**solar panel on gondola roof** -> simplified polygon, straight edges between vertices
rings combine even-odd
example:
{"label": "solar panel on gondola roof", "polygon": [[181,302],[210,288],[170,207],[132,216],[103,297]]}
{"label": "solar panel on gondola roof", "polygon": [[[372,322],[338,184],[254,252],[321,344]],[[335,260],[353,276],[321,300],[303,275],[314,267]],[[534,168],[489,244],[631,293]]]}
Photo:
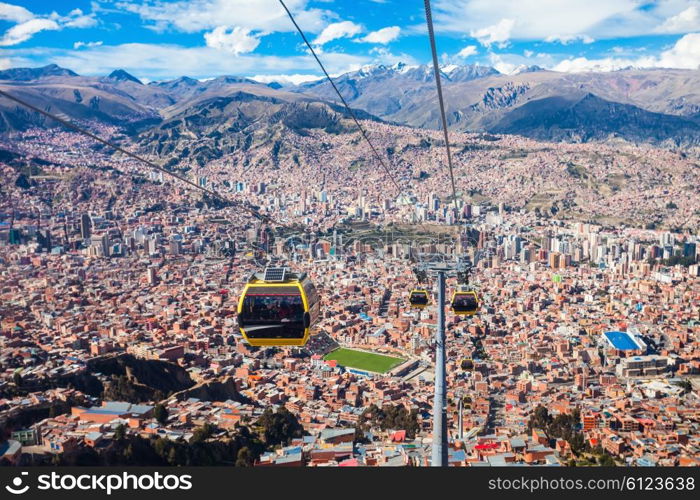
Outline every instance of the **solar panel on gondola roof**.
{"label": "solar panel on gondola roof", "polygon": [[271,282],[283,282],[285,279],[286,269],[282,267],[269,267],[265,269],[264,281]]}

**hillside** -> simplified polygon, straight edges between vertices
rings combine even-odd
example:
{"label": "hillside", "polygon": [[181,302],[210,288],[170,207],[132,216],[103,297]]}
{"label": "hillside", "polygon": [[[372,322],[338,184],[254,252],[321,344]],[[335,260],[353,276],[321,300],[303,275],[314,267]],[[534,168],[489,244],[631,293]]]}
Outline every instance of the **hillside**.
{"label": "hillside", "polygon": [[[244,151],[266,144],[275,145],[285,130],[304,136],[310,130],[319,130],[331,134],[345,133],[354,129],[342,107],[263,86],[246,83],[237,83],[228,86],[227,93],[208,91],[197,97],[189,99],[162,110],[163,120],[159,125],[138,136],[139,143],[144,150],[170,159],[171,164],[178,161],[195,161],[201,165],[209,161],[237,151]],[[361,119],[375,119],[366,113],[358,112]]]}
{"label": "hillside", "polygon": [[492,132],[506,134],[517,134],[540,140],[549,140],[578,142],[601,141],[617,138],[639,143],[647,141],[671,147],[686,147],[700,145],[700,123],[686,117],[650,112],[633,105],[610,102],[591,93],[582,96],[560,97],[549,97],[527,103],[505,115],[488,129]]}
{"label": "hillside", "polygon": [[[547,140],[568,141],[606,140],[612,135],[631,141],[670,145],[695,145],[700,141],[696,126],[700,121],[700,71],[680,70],[628,70],[605,73],[559,73],[535,67],[521,68],[517,74],[505,75],[493,69],[476,66],[451,66],[441,69],[449,125],[455,131],[504,132]],[[336,80],[350,105],[365,110],[370,110],[382,119],[415,127],[437,129],[440,125],[432,67],[426,65],[410,68],[399,65],[388,68],[381,66],[341,75]],[[334,100],[331,87],[327,82],[320,81],[295,87],[290,90]],[[551,119],[562,117],[555,113],[565,103],[575,104],[575,119],[560,123]],[[620,105],[614,107],[615,120],[610,121],[610,107],[603,102]],[[596,97],[596,106],[590,100],[577,105],[587,94]]]}

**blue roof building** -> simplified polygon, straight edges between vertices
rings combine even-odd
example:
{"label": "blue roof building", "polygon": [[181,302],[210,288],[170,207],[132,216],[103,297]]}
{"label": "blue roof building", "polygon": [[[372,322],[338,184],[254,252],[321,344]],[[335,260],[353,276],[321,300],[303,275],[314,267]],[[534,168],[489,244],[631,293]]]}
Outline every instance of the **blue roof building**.
{"label": "blue roof building", "polygon": [[638,350],[646,351],[646,345],[640,337],[627,332],[613,331],[604,332],[604,337],[609,345],[614,348],[621,351]]}

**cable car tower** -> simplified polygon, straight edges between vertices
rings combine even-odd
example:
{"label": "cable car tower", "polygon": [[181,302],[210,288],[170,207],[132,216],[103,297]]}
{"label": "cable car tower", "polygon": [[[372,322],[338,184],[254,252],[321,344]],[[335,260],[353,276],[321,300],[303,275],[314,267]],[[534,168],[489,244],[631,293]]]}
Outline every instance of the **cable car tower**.
{"label": "cable car tower", "polygon": [[431,465],[443,467],[448,465],[447,412],[446,386],[445,315],[446,302],[445,285],[447,277],[461,278],[469,273],[472,267],[471,261],[465,258],[458,257],[456,261],[450,262],[430,261],[418,263],[414,271],[418,276],[435,276],[437,283],[437,303],[438,311],[437,326],[435,336],[435,387],[433,407],[433,436]]}

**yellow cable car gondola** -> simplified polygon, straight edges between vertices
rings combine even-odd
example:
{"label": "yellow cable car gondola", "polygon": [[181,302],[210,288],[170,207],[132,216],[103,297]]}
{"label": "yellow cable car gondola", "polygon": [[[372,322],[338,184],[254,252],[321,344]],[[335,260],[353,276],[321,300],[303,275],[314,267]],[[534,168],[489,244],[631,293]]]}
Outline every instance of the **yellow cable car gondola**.
{"label": "yellow cable car gondola", "polygon": [[463,358],[460,363],[460,369],[464,371],[472,371],[474,368],[474,363],[472,359],[470,358]]}
{"label": "yellow cable car gondola", "polygon": [[251,346],[304,346],[308,340],[313,325],[317,322],[319,315],[319,297],[313,284],[305,273],[298,276],[284,268],[267,268],[264,273],[254,274],[247,283],[239,300],[238,307],[238,323],[241,334]]}
{"label": "yellow cable car gondola", "polygon": [[461,316],[471,316],[475,315],[480,307],[479,299],[476,291],[467,289],[463,288],[455,290],[452,297],[451,308],[454,314]]}
{"label": "yellow cable car gondola", "polygon": [[430,302],[430,296],[427,290],[423,289],[412,289],[409,295],[409,302],[412,308],[417,308],[422,309],[428,306]]}

